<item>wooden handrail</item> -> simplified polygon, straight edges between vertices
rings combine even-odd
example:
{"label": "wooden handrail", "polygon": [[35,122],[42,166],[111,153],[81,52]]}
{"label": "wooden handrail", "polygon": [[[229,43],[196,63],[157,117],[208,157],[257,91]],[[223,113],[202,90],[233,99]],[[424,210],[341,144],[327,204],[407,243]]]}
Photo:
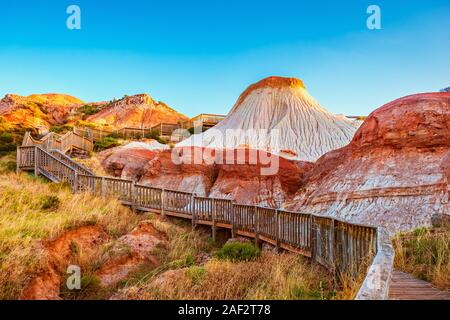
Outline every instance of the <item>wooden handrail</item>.
{"label": "wooden handrail", "polygon": [[76,148],[90,152],[93,150],[93,142],[74,131],[70,131],[62,135],[60,135],[53,132],[50,132],[39,140],[34,139],[31,135],[30,132],[26,132],[21,146],[38,146],[46,150],[50,150],[55,149],[65,153],[72,149],[72,148]]}
{"label": "wooden handrail", "polygon": [[101,195],[117,196],[124,204],[139,210],[153,212],[193,220],[193,225],[202,224],[213,226],[213,238],[217,227],[231,229],[233,233],[254,238],[258,241],[264,241],[281,248],[308,256],[337,275],[348,274],[355,277],[377,252],[377,228],[367,225],[355,224],[335,218],[251,205],[238,204],[230,200],[205,197],[199,197],[192,193],[169,190],[140,185],[131,180],[97,176],[80,170],[80,166],[67,164],[60,158],[39,147],[22,146],[18,148],[18,170],[34,168],[36,174],[45,174],[70,183],[74,192],[86,191]]}

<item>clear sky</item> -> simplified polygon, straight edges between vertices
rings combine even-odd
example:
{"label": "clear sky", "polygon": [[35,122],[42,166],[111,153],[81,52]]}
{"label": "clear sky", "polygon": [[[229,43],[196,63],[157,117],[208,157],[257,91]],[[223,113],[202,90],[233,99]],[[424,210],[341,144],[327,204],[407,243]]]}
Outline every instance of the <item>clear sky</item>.
{"label": "clear sky", "polygon": [[[361,0],[333,1],[289,0],[192,0],[188,1],[164,0],[32,0],[28,1],[2,1],[0,8],[0,94],[13,93],[24,95],[49,92],[68,93],[86,101],[110,100],[115,97],[145,92],[190,116],[200,113],[227,113],[243,90],[250,84],[270,75],[301,77],[309,91],[324,107],[333,112],[351,115],[365,115],[388,101],[412,93],[435,91],[450,85],[450,4],[448,0],[365,1]],[[371,3],[381,7],[382,30],[369,30],[366,26],[366,9]],[[66,26],[66,8],[74,3],[81,8],[81,30],[69,30]]]}

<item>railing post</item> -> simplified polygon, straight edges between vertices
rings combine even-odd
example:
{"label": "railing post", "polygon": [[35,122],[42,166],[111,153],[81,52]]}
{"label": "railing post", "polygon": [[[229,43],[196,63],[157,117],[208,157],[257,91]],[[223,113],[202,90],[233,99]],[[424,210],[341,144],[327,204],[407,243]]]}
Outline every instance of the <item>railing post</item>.
{"label": "railing post", "polygon": [[333,275],[335,271],[336,262],[335,261],[335,219],[332,219],[331,221],[331,225],[329,234],[329,238],[330,244],[329,243],[330,253],[330,257]]}
{"label": "railing post", "polygon": [[192,221],[191,219],[192,225],[192,229],[195,229],[197,224],[196,219],[197,221],[197,213],[195,209],[195,194],[194,192],[191,196],[191,207]]}
{"label": "railing post", "polygon": [[255,231],[255,244],[258,248],[259,247],[260,225],[260,207],[256,207],[255,205],[254,210],[254,211]]}
{"label": "railing post", "polygon": [[36,145],[34,148],[34,175],[37,177],[39,173],[38,170],[38,148]]}
{"label": "railing post", "polygon": [[215,202],[216,204],[214,197],[211,202],[212,202],[212,239],[214,243],[216,240],[216,209]]}
{"label": "railing post", "polygon": [[232,228],[231,230],[232,238],[235,238],[236,236],[236,208],[235,206],[236,202],[234,201],[232,201],[232,207],[231,205],[232,210],[231,219]]}
{"label": "railing post", "polygon": [[311,230],[310,234],[311,240],[310,238],[311,248],[311,258],[314,262],[316,260],[317,248],[317,230],[316,225],[315,218],[312,214],[311,216],[310,223],[311,223],[310,230]]}
{"label": "railing post", "polygon": [[77,193],[78,185],[78,174],[75,170],[74,172],[73,183],[73,193]]}
{"label": "railing post", "polygon": [[20,170],[21,161],[21,157],[20,152],[21,152],[20,147],[17,147],[16,156],[16,173],[18,174]]}
{"label": "railing post", "polygon": [[131,195],[130,193],[131,205],[132,211],[135,212],[137,211],[137,207],[138,207],[137,203],[136,190],[135,182],[133,179],[131,185],[130,189]]}
{"label": "railing post", "polygon": [[276,252],[279,252],[280,246],[280,227],[279,210],[277,209],[275,209],[275,213],[276,229],[276,236],[275,240],[276,242]]}
{"label": "railing post", "polygon": [[165,217],[165,204],[166,200],[165,197],[166,199],[165,189],[163,188],[161,192],[161,216]]}
{"label": "railing post", "polygon": [[100,195],[103,196],[105,195],[104,185],[104,181],[105,179],[102,175],[100,182]]}

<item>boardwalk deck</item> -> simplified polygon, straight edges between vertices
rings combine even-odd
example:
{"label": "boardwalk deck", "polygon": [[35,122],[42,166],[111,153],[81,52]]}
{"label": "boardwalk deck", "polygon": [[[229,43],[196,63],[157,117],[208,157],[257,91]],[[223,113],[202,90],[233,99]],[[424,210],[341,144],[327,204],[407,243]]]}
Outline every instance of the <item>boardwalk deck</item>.
{"label": "boardwalk deck", "polygon": [[389,297],[392,300],[450,300],[450,292],[446,291],[442,291],[433,287],[430,283],[416,278],[409,274],[395,269],[392,275],[390,286]]}

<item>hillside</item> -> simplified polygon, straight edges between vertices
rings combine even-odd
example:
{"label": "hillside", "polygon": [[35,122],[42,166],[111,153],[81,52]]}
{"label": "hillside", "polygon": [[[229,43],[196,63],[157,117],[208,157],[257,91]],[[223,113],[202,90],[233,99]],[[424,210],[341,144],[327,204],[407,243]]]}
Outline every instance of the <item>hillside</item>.
{"label": "hillside", "polygon": [[175,124],[181,121],[189,119],[184,115],[171,108],[161,101],[158,102],[154,100],[147,94],[140,94],[132,96],[126,96],[120,100],[114,101],[99,112],[86,118],[86,121],[99,125],[104,125],[116,128],[128,127],[149,128],[162,122]]}
{"label": "hillside", "polygon": [[39,129],[46,130],[55,125],[61,125],[67,123],[70,117],[74,115],[77,110],[80,106],[84,105],[83,101],[72,96],[63,94],[35,94],[28,96],[23,96],[8,94],[0,101],[0,131],[23,128],[30,129]]}

